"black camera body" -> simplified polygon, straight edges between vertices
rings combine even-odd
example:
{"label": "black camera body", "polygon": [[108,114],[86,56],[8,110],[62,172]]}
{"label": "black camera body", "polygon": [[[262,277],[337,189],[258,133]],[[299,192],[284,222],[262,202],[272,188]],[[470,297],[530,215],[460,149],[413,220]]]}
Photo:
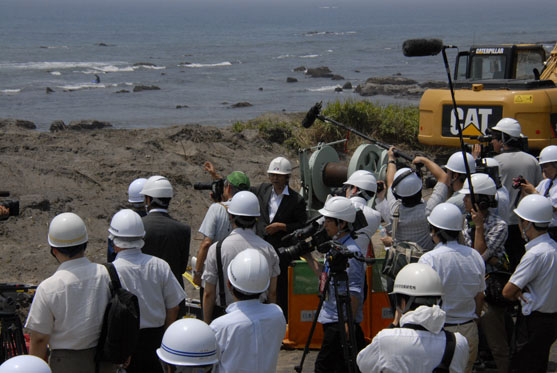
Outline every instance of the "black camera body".
{"label": "black camera body", "polygon": [[224,197],[223,198],[224,186],[224,179],[219,179],[212,182],[207,183],[199,182],[194,183],[193,186],[195,190],[211,190],[211,198],[216,202],[222,202]]}
{"label": "black camera body", "polygon": [[518,189],[522,186],[520,185],[527,182],[526,181],[525,178],[521,175],[518,176],[518,177],[511,179],[513,180],[512,187],[514,189]]}
{"label": "black camera body", "polygon": [[[17,200],[3,200],[5,201],[0,201],[0,206],[2,206],[9,210],[9,214],[5,216],[0,216],[0,220],[3,220],[7,219],[11,216],[18,216],[19,214],[19,201]],[[10,196],[10,193],[6,191],[0,191],[0,197],[6,197]]]}
{"label": "black camera body", "polygon": [[499,173],[498,167],[488,167],[486,162],[485,162],[484,158],[478,158],[476,161],[476,173],[484,173],[489,175],[492,180],[494,180],[497,189],[501,188],[502,184],[501,183],[501,179]]}

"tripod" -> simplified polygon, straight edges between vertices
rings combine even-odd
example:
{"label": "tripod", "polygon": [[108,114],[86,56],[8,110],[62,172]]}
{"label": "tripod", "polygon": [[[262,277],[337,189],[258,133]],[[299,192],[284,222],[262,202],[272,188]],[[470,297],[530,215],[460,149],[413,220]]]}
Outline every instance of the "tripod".
{"label": "tripod", "polygon": [[[335,247],[328,252],[326,264],[329,266],[329,273],[325,275],[325,280],[319,295],[320,300],[316,311],[314,315],[310,331],[301,360],[300,365],[295,367],[296,372],[301,373],[306,356],[309,351],[309,348],[317,322],[318,317],[326,297],[329,292],[329,288],[331,281],[333,286],[337,309],[338,321],[345,364],[348,373],[354,373],[359,372],[356,363],[356,356],[358,352],[356,344],[356,336],[349,289],[348,276],[346,270],[348,263],[348,259],[351,257],[358,260],[372,263],[374,260],[356,256],[351,252],[347,250],[338,250]],[[348,337],[344,326],[346,322],[348,326]]]}
{"label": "tripod", "polygon": [[4,283],[0,283],[0,364],[8,359],[17,355],[27,354],[28,352],[23,332],[23,327],[18,313],[19,303],[26,305],[33,295],[27,293],[35,292],[36,286],[19,284]]}

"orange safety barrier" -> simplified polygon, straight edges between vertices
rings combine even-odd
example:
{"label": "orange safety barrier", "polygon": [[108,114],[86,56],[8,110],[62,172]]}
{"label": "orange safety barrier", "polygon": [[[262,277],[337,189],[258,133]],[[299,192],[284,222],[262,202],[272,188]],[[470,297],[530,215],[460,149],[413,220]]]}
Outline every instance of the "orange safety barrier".
{"label": "orange safety barrier", "polygon": [[[318,290],[319,282],[317,278],[305,261],[294,261],[288,270],[289,283],[288,296],[288,316],[289,322],[283,344],[290,348],[304,348],[309,335],[313,318],[319,304]],[[368,285],[368,293],[364,303],[362,328],[366,339],[370,341],[378,332],[386,327],[392,322],[393,318],[388,297],[380,276],[383,259],[378,259],[375,265],[366,267],[366,278]],[[319,349],[323,338],[322,326],[318,323],[316,327],[309,348]]]}

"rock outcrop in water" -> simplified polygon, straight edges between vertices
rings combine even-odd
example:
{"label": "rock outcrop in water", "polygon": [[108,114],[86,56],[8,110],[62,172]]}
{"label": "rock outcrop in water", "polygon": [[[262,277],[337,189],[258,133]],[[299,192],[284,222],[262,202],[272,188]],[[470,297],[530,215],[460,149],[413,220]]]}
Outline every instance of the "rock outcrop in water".
{"label": "rock outcrop in water", "polygon": [[399,76],[391,76],[389,77],[374,77],[367,79],[365,83],[358,86],[353,90],[363,96],[368,96],[383,95],[399,97],[419,98],[427,88],[446,88],[447,86],[446,82],[434,81],[429,81],[420,83],[412,79],[406,78]]}

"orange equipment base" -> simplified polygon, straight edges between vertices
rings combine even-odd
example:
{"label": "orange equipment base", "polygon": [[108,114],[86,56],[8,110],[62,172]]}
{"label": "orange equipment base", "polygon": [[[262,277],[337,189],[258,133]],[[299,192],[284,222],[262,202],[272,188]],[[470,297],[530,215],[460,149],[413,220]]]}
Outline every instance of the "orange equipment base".
{"label": "orange equipment base", "polygon": [[[318,289],[320,283],[305,261],[295,261],[288,269],[288,326],[283,344],[288,348],[304,348],[309,335],[314,315],[319,304]],[[383,260],[379,259],[375,265],[366,267],[366,279],[368,283],[368,292],[363,308],[363,320],[360,324],[364,332],[364,336],[368,342],[381,330],[388,326],[392,322],[393,317],[388,296],[383,289],[380,272]],[[322,325],[317,323],[310,345],[311,349],[320,349],[323,337]]]}

